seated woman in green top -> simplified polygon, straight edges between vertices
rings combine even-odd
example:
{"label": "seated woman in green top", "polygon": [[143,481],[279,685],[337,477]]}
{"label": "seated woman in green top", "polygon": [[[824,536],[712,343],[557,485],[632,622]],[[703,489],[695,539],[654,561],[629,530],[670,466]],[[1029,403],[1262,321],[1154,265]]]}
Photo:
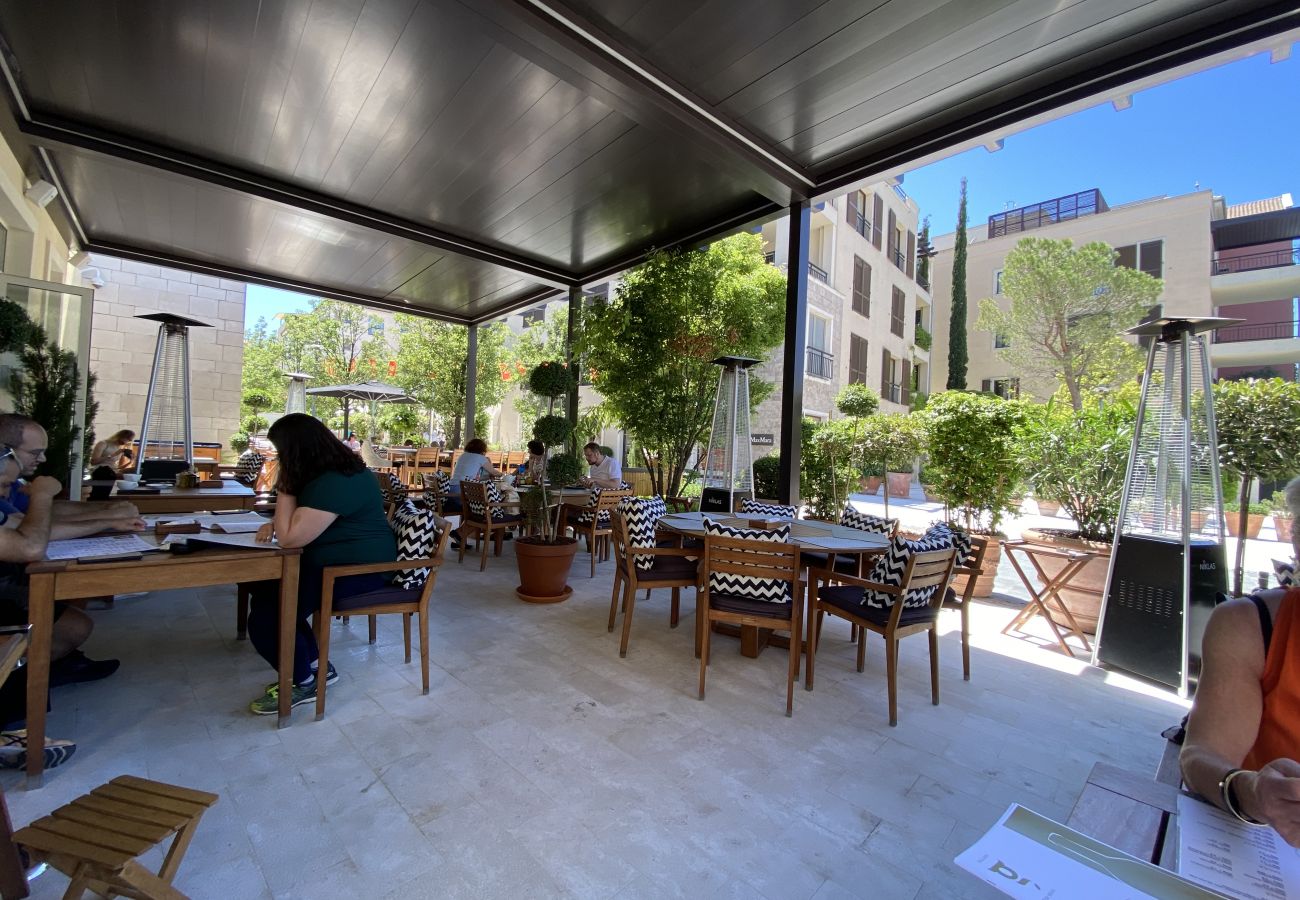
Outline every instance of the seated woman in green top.
{"label": "seated woman in green top", "polygon": [[[317,646],[307,619],[319,608],[324,566],[393,561],[396,557],[396,538],[386,519],[377,481],[358,456],[341,442],[317,419],[299,412],[281,417],[270,429],[267,436],[277,449],[279,461],[275,518],[256,533],[259,541],[277,540],[281,547],[303,549],[300,565],[292,705],[315,701]],[[278,658],[278,581],[251,583],[248,635],[258,652],[274,667]],[[347,598],[385,588],[388,580],[383,574],[351,576],[335,582],[334,605],[339,611],[348,608]],[[253,713],[268,715],[278,712],[278,685],[274,683],[249,706]],[[331,684],[337,676],[332,664],[326,678]]]}

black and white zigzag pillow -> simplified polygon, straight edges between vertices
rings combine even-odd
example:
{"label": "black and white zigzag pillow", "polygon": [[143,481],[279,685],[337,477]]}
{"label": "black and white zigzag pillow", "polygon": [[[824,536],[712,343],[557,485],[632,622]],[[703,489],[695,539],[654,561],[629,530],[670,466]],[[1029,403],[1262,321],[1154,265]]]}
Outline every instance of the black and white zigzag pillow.
{"label": "black and white zigzag pillow", "polygon": [[265,457],[257,451],[250,449],[243,452],[238,459],[236,466],[236,480],[248,485],[254,484],[265,462]]}
{"label": "black and white zigzag pillow", "polygon": [[[628,530],[628,537],[631,547],[650,548],[656,547],[656,524],[666,513],[666,506],[661,496],[650,497],[624,497],[619,503],[618,510],[624,515]],[[647,554],[635,555],[635,564],[638,570],[648,570],[653,567],[654,556]]]}
{"label": "black and white zigzag pillow", "polygon": [[[501,503],[505,498],[495,482],[489,480],[480,482],[484,485],[488,501],[492,503]],[[472,515],[482,518],[485,512],[483,506],[467,500],[467,504]],[[507,514],[505,510],[499,507],[493,509],[492,516],[494,520],[504,519]]]}
{"label": "black and white zigzag pillow", "polygon": [[[587,507],[593,509],[598,505],[599,497],[604,489],[600,487],[593,487]],[[608,528],[610,524],[610,515],[608,510],[599,513],[597,517],[597,527],[602,528]],[[593,513],[585,511],[579,514],[577,521],[581,524],[590,524]],[[617,489],[622,490],[630,489],[630,485],[622,481]]]}
{"label": "black and white zigzag pillow", "polygon": [[[396,508],[393,519],[397,540],[397,560],[404,560],[428,558],[434,552],[439,533],[433,510],[417,508],[411,501],[406,500]],[[429,568],[398,572],[393,582],[397,586],[408,589],[422,589],[429,577]]]}
{"label": "black and white zigzag pillow", "polygon": [[898,523],[897,519],[884,518],[861,512],[850,505],[846,505],[841,515],[840,524],[870,533],[880,534],[888,536],[893,532]]}
{"label": "black and white zigzag pillow", "polygon": [[924,538],[941,537],[946,534],[950,536],[953,545],[957,550],[957,566],[965,565],[971,562],[972,548],[972,540],[970,534],[960,528],[946,522],[935,522],[925,533]]}
{"label": "black and white zigzag pillow", "polygon": [[1280,587],[1291,587],[1296,586],[1295,572],[1296,566],[1296,561],[1273,560],[1272,562],[1275,576]]}
{"label": "black and white zigzag pillow", "polygon": [[381,494],[385,502],[392,503],[399,502],[404,499],[405,493],[404,486],[396,476],[389,472],[377,473]]}
{"label": "black and white zigzag pillow", "polygon": [[[741,597],[748,599],[774,603],[789,603],[792,598],[791,583],[780,579],[773,579],[725,573],[711,573],[709,588],[711,592]],[[787,543],[790,535],[790,525],[786,523],[774,530],[730,527],[704,517],[705,534],[730,538],[737,538],[779,543]]]}
{"label": "black and white zigzag pillow", "polygon": [[743,498],[739,509],[742,514],[754,514],[793,519],[797,517],[797,509],[793,506],[777,504],[768,504],[749,498]]}
{"label": "black and white zigzag pillow", "polygon": [[[889,549],[878,560],[868,576],[870,581],[892,586],[900,586],[910,558],[913,554],[935,550],[952,549],[954,545],[951,532],[913,540],[897,535],[892,539]],[[909,590],[903,596],[904,608],[923,607],[929,605],[938,586]],[[860,604],[879,609],[891,609],[897,596],[878,591],[866,590]]]}

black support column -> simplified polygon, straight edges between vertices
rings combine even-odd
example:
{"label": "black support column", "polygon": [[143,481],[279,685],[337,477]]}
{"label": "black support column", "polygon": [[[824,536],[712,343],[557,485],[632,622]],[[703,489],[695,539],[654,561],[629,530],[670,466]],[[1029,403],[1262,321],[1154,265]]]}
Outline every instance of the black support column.
{"label": "black support column", "polygon": [[[565,346],[566,360],[572,371],[577,359],[575,346],[581,325],[583,294],[581,286],[574,285],[569,288],[567,329]],[[579,389],[576,383],[578,379],[575,372],[575,385],[568,395],[566,402],[566,415],[572,434],[570,441],[572,452],[578,452],[577,441],[579,440],[576,430],[579,408]]]}
{"label": "black support column", "polygon": [[477,350],[478,336],[476,323],[467,326],[467,338],[465,410],[466,417],[465,442],[475,437],[476,395],[477,369]]}
{"label": "black support column", "polygon": [[800,499],[800,478],[801,428],[806,347],[807,286],[809,254],[810,207],[806,200],[796,200],[789,208],[789,238],[787,260],[787,285],[785,315],[784,356],[781,392],[781,418],[779,487],[781,503],[798,506]]}

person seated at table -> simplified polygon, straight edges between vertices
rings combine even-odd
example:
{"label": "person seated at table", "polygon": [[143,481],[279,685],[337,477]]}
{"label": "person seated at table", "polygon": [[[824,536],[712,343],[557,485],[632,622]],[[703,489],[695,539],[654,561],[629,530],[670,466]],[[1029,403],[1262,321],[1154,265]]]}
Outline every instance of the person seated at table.
{"label": "person seated at table", "polygon": [[600,445],[594,442],[589,442],[583,449],[584,456],[590,467],[588,475],[580,479],[582,486],[612,489],[618,489],[622,483],[621,465],[615,457],[605,455]]}
{"label": "person seated at table", "polygon": [[361,449],[361,441],[356,437],[355,432],[349,431],[343,441],[343,443],[346,447],[354,452],[359,453]]}
{"label": "person seated at table", "polygon": [[120,473],[129,469],[132,464],[132,455],[129,446],[135,437],[135,433],[128,429],[123,429],[107,438],[96,443],[92,451],[89,464],[93,467],[107,466]]}
{"label": "person seated at table", "polygon": [[[9,413],[0,415],[0,445],[12,448],[21,468],[21,478],[29,479],[35,476],[39,465],[46,461],[48,436],[44,428],[33,419],[25,415]],[[134,505],[126,501],[94,502],[76,502],[65,500],[56,500],[52,513],[55,523],[73,522],[88,519],[122,518],[132,520],[138,519],[139,513]],[[0,497],[20,512],[25,512],[29,502],[21,481],[16,481],[5,491],[0,491]]]}
{"label": "person seated at table", "polygon": [[[317,688],[317,643],[307,619],[319,608],[324,566],[393,561],[396,557],[396,538],[388,523],[378,483],[358,456],[340,443],[324,424],[307,414],[295,413],[282,416],[267,433],[278,452],[277,502],[274,519],[256,532],[258,541],[276,540],[283,548],[301,548],[292,683],[292,707],[315,700]],[[278,665],[279,581],[251,582],[248,636],[259,654],[274,667]],[[347,610],[347,598],[383,588],[388,582],[382,574],[345,577],[335,583],[334,604],[339,611]],[[254,714],[269,715],[278,713],[278,684],[273,683],[249,705]],[[331,683],[338,677],[332,665],[325,678]]]}
{"label": "person seated at table", "polygon": [[463,480],[477,481],[493,480],[502,477],[503,473],[491,464],[487,457],[488,445],[483,439],[475,438],[468,441],[453,470],[451,477],[450,494],[459,497],[461,492],[460,484]]}
{"label": "person seated at table", "polygon": [[523,483],[538,484],[544,481],[546,477],[546,449],[544,443],[538,440],[532,440],[527,443],[528,456],[527,460],[519,465],[517,474]]}
{"label": "person seated at table", "polygon": [[[1291,845],[1300,848],[1300,587],[1265,590],[1218,605],[1209,618],[1202,646],[1202,669],[1180,759],[1184,779],[1191,789],[1246,823],[1270,825]],[[1297,477],[1285,487],[1286,504],[1293,517],[1300,514],[1300,481]],[[1290,540],[1300,557],[1300,530],[1293,524]]]}
{"label": "person seated at table", "polygon": [[[97,533],[110,526],[117,530],[144,530],[143,520],[110,519],[60,523],[44,521],[29,525],[34,505],[40,505],[42,518],[48,513],[52,520],[52,499],[62,489],[58,481],[47,476],[37,477],[23,487],[23,495],[27,500],[26,511],[19,511],[5,500],[8,487],[18,479],[19,464],[11,448],[0,445],[0,539],[6,543],[10,557],[18,553],[18,558],[0,562],[0,625],[18,625],[27,623],[28,578],[25,563],[44,559],[48,540]],[[121,664],[117,659],[91,660],[79,649],[93,632],[94,621],[83,611],[62,602],[55,604],[51,647],[50,685],[54,687],[66,684],[98,680],[112,675]],[[51,491],[48,504],[41,496]]]}
{"label": "person seated at table", "polygon": [[[0,611],[0,625],[24,625],[28,621],[25,611],[18,615],[13,607],[3,599],[6,588],[3,580],[7,571],[21,570],[27,563],[44,559],[49,536],[52,502],[62,487],[56,479],[44,476],[33,479],[29,487],[29,511],[18,528],[0,529]],[[26,764],[27,748],[25,724],[26,714],[27,668],[17,668],[0,687],[0,767],[21,768]],[[46,737],[43,767],[53,768],[68,760],[76,750],[76,744],[70,741]],[[8,448],[0,448],[0,468],[9,461],[16,472],[17,466]]]}
{"label": "person seated at table", "polygon": [[402,446],[405,448],[414,448],[417,446],[414,440],[408,438],[403,442]]}

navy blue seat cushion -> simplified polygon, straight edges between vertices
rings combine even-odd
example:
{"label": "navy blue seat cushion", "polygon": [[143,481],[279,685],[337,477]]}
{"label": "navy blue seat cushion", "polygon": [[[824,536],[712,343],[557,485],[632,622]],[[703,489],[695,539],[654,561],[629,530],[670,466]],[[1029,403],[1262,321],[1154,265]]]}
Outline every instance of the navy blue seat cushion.
{"label": "navy blue seat cushion", "polygon": [[395,603],[415,603],[419,598],[422,590],[402,588],[395,585],[376,590],[348,596],[337,600],[332,609],[337,613],[377,605]]}
{"label": "navy blue seat cushion", "polygon": [[648,570],[638,570],[638,582],[642,583],[655,580],[669,580],[694,579],[698,573],[699,558],[691,559],[678,556],[657,555],[652,557],[653,563]]}
{"label": "navy blue seat cushion", "polygon": [[758,600],[736,595],[722,593],[710,592],[709,603],[711,608],[735,613],[756,615],[765,617],[791,619],[793,603]]}
{"label": "navy blue seat cushion", "polygon": [[[887,624],[893,609],[863,605],[865,589],[854,585],[838,585],[819,588],[818,593],[819,602],[839,609],[854,617],[864,619],[875,624],[883,626]],[[929,621],[935,617],[933,611],[927,607],[905,607],[900,619],[899,625],[909,625]]]}
{"label": "navy blue seat cushion", "polygon": [[[858,559],[854,556],[848,556],[841,554],[835,554],[836,558],[835,565],[835,572],[856,576],[858,572]],[[827,569],[830,554],[817,552],[801,552],[800,557],[802,564],[812,568]]]}

